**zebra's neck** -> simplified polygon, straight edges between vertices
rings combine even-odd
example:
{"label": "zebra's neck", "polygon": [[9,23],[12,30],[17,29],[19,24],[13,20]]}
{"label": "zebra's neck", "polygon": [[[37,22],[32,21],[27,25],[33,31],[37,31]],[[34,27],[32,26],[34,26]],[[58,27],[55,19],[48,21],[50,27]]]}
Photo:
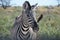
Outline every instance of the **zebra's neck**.
{"label": "zebra's neck", "polygon": [[[18,39],[21,39],[21,40],[28,40],[30,36],[30,33],[29,33],[29,27],[23,23],[22,23],[22,25],[18,31],[18,35],[17,35]],[[19,36],[19,37],[18,36]]]}

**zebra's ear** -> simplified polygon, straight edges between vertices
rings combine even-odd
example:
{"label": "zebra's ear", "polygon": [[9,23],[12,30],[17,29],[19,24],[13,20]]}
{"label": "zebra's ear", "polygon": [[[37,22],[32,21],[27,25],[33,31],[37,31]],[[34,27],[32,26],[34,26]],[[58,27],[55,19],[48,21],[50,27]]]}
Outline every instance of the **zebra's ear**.
{"label": "zebra's ear", "polygon": [[27,1],[25,1],[23,5],[23,8],[26,9],[31,9],[31,6],[29,2]]}
{"label": "zebra's ear", "polygon": [[37,2],[36,4],[31,6],[31,9],[34,9],[38,4]]}

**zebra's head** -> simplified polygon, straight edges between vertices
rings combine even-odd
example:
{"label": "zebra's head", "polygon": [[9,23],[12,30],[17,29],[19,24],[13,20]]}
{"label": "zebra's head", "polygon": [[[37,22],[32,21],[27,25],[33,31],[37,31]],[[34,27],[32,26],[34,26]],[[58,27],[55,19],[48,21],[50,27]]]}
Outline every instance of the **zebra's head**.
{"label": "zebra's head", "polygon": [[[33,9],[37,6],[37,2],[35,5],[29,5],[31,4],[27,1],[26,0],[23,4],[23,9],[25,14],[26,12],[24,11],[27,11],[29,15],[30,12],[35,15],[32,16],[35,16],[34,19],[36,18],[35,14],[33,13]],[[38,31],[39,29],[38,25],[36,24],[42,19],[43,15],[42,15],[36,20],[35,20],[33,24],[35,25],[31,28],[35,31]]]}
{"label": "zebra's head", "polygon": [[[37,6],[37,3],[34,5],[31,6],[30,3],[27,1],[24,2],[24,4],[23,4],[23,10],[24,10],[24,12],[23,13],[27,13],[28,15],[31,14],[30,16],[32,20],[35,22],[31,23],[32,26],[31,27],[32,27],[33,31],[38,31],[39,30],[39,28],[38,26],[36,20],[35,20],[36,16],[34,17],[35,14],[34,14],[33,10]],[[31,17],[33,13],[34,14],[33,17]],[[26,10],[27,12],[25,12]],[[28,12],[28,13],[27,13]],[[34,17],[34,18],[33,18]]]}

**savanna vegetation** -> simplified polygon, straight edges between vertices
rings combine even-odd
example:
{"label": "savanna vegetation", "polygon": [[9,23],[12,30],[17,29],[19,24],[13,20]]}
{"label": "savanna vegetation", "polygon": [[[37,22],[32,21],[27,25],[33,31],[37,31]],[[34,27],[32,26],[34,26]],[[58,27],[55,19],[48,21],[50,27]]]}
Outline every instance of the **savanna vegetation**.
{"label": "savanna vegetation", "polygon": [[[44,6],[36,8],[36,15],[37,13],[36,18],[38,18],[42,13],[43,15],[43,16],[42,20],[38,23],[39,27],[39,30],[37,34],[37,40],[60,40],[60,7],[54,7],[49,9],[48,7],[42,7]],[[10,7],[6,9],[3,9],[1,6],[0,8],[0,40],[11,40],[11,35],[10,37],[11,33],[10,30],[12,29],[14,22],[15,18],[19,15],[21,15],[22,8],[20,7]]]}

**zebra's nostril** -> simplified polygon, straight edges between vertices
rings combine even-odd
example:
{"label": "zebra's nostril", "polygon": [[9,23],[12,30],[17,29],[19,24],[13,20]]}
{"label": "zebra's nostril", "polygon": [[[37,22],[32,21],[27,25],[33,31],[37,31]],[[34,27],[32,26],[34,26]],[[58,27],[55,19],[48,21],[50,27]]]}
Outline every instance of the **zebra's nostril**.
{"label": "zebra's nostril", "polygon": [[32,28],[34,32],[38,32],[39,31],[39,27],[38,26],[36,27],[32,27]]}

